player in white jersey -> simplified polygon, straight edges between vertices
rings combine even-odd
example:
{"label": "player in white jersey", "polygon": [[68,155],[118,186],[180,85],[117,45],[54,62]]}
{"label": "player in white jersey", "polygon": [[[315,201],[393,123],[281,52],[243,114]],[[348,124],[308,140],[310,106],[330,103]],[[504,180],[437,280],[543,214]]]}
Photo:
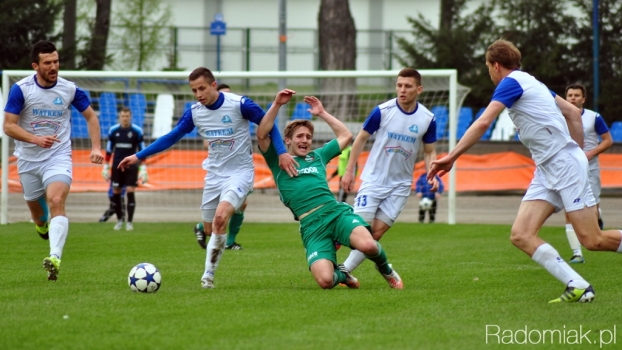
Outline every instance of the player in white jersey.
{"label": "player in white jersey", "polygon": [[43,266],[48,272],[48,280],[56,281],[69,226],[69,222],[65,212],[65,201],[69,192],[72,179],[72,159],[70,134],[71,110],[72,105],[82,113],[87,122],[92,148],[89,158],[92,163],[100,164],[104,161],[101,151],[100,129],[98,119],[85,93],[73,83],[58,76],[59,66],[59,56],[54,44],[48,41],[38,41],[31,50],[32,66],[36,73],[21,80],[11,87],[5,109],[4,132],[15,140],[15,155],[18,160],[18,171],[25,198],[36,226],[36,230],[43,239],[49,240],[51,254],[43,260]]}
{"label": "player in white jersey", "polygon": [[[362,184],[354,200],[354,212],[371,224],[374,239],[378,241],[393,224],[403,209],[411,192],[414,168],[419,149],[423,143],[425,167],[427,172],[432,160],[436,159],[435,143],[436,139],[436,122],[433,114],[416,99],[423,90],[420,72],[411,68],[403,68],[398,75],[396,85],[397,97],[375,107],[366,120],[361,130],[354,141],[346,170],[342,180],[342,187],[347,192],[353,191],[356,163],[367,141],[376,132],[376,138],[373,145],[361,176]],[[344,263],[349,272],[355,270],[365,259],[364,254],[354,249]],[[434,178],[429,181],[434,192],[438,189],[438,181]]]}
{"label": "player in white jersey", "polygon": [[622,253],[622,230],[601,231],[598,227],[595,202],[588,179],[588,160],[580,146],[583,142],[583,128],[579,109],[564,99],[550,92],[546,86],[527,73],[520,71],[521,52],[509,41],[501,39],[490,45],[486,52],[486,62],[492,82],[497,86],[490,103],[482,115],[471,126],[453,150],[446,156],[432,163],[428,178],[438,175],[442,176],[450,170],[457,158],[477,142],[504,108],[508,109],[513,122],[519,130],[521,142],[529,148],[536,165],[534,177],[522,201],[511,231],[511,242],[565,285],[566,289],[560,297],[549,302],[591,302],[595,296],[593,287],[566,263],[552,246],[538,237],[538,232],[548,217],[561,209],[565,209],[581,243],[589,250],[616,251]]}
{"label": "player in white jersey", "polygon": [[[207,246],[205,268],[201,281],[203,288],[213,288],[214,275],[225,247],[227,223],[235,211],[239,210],[254,185],[254,168],[252,154],[252,146],[249,128],[249,121],[259,124],[265,113],[261,108],[248,98],[231,93],[217,91],[217,84],[211,70],[200,66],[189,75],[189,84],[198,102],[194,104],[190,110],[186,111],[172,131],[158,139],[145,149],[121,161],[119,168],[124,169],[149,156],[167,149],[196,127],[199,134],[208,141],[208,157],[203,163],[203,168],[207,171],[201,207],[205,232],[212,232]],[[297,175],[296,165],[292,156],[288,155],[278,130],[275,126],[270,134],[279,155],[280,165],[291,177]]]}
{"label": "player in white jersey", "polygon": [[[592,192],[596,202],[598,222],[600,229],[603,230],[603,223],[599,206],[601,190],[600,171],[598,159],[598,155],[612,146],[613,140],[608,128],[602,117],[597,112],[583,108],[586,96],[586,88],[580,84],[573,84],[566,87],[565,92],[567,101],[578,107],[581,111],[582,120],[584,132],[584,142],[583,149],[589,161],[589,179]],[[566,219],[566,233],[569,244],[573,252],[570,263],[584,263],[585,261],[582,252],[581,245],[573,228],[567,216]]]}

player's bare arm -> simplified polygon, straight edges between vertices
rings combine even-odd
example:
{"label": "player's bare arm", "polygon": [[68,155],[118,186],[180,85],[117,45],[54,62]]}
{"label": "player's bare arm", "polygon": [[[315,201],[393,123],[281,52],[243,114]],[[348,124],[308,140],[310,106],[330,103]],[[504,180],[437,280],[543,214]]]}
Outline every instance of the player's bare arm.
{"label": "player's bare arm", "polygon": [[355,179],[355,172],[356,166],[358,159],[361,154],[368,139],[370,138],[371,134],[362,128],[361,130],[355,139],[354,143],[353,143],[348,162],[344,175],[342,178],[342,187],[346,193],[352,192]]}
{"label": "player's bare arm", "polygon": [[5,112],[5,116],[3,125],[3,129],[6,135],[14,139],[25,142],[33,143],[42,148],[51,148],[55,142],[60,142],[56,135],[52,135],[40,136],[32,134],[28,132],[18,125],[19,115],[13,114],[14,113]]}
{"label": "player's bare arm", "polygon": [[347,127],[339,120],[327,112],[324,108],[321,102],[317,97],[313,96],[305,96],[304,101],[312,107],[308,110],[311,114],[316,115],[325,121],[331,128],[335,134],[337,138],[337,142],[339,143],[340,150],[342,150],[349,145],[352,140],[353,136]]}
{"label": "player's bare arm", "polygon": [[256,134],[258,141],[258,145],[260,149],[265,152],[269,147],[271,141],[269,134],[274,126],[275,120],[281,106],[289,102],[295,91],[287,89],[284,89],[278,93],[276,97],[270,108],[266,113],[262,119],[258,127]]}
{"label": "player's bare arm", "polygon": [[569,129],[570,134],[573,140],[578,143],[578,145],[583,149],[584,134],[583,125],[581,115],[581,110],[575,106],[558,95],[554,98],[563,115],[564,116]]}
{"label": "player's bare arm", "polygon": [[435,175],[443,176],[450,171],[458,157],[469,149],[480,140],[482,136],[505,107],[500,101],[492,101],[483,113],[469,128],[453,150],[444,157],[440,159],[433,161],[428,172],[427,179],[429,180],[433,179]]}
{"label": "player's bare arm", "polygon": [[606,132],[606,133],[600,135],[601,140],[602,140],[598,145],[598,146],[593,149],[586,152],[585,152],[588,159],[589,160],[590,160],[597,156],[608,149],[613,145],[613,140],[610,132]]}
{"label": "player's bare arm", "polygon": [[139,161],[138,157],[136,155],[132,155],[125,158],[119,163],[118,168],[119,169],[123,171],[133,165],[138,163]]}
{"label": "player's bare arm", "polygon": [[104,159],[101,150],[101,144],[100,127],[97,115],[90,106],[82,112],[82,114],[86,121],[89,135],[91,141],[92,149],[91,153],[89,157],[90,161],[95,164],[102,164]]}
{"label": "player's bare arm", "polygon": [[[429,172],[432,163],[436,158],[436,152],[435,143],[423,143],[424,157],[423,155],[426,172]],[[430,185],[432,185],[431,190],[432,192],[436,192],[439,188],[439,184],[437,178],[433,177],[430,181],[430,179],[427,180]]]}

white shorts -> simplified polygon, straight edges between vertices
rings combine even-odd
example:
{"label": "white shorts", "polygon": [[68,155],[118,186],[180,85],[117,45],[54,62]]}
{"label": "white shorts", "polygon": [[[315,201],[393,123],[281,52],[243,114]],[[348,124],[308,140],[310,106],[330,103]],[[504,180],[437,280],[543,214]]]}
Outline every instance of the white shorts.
{"label": "white shorts", "polygon": [[567,212],[579,210],[585,207],[590,207],[596,204],[590,185],[588,170],[588,161],[583,151],[577,147],[567,146],[545,162],[537,167],[532,181],[522,201],[537,200],[543,200],[548,202],[555,207],[556,212],[563,209]]}
{"label": "white shorts", "polygon": [[53,176],[57,179],[62,179],[61,181],[70,185],[72,178],[72,162],[71,153],[56,155],[52,158],[37,162],[27,161],[18,159],[17,164],[18,172],[22,186],[25,201],[34,201],[44,196],[45,192],[45,187],[44,183]]}
{"label": "white shorts", "polygon": [[589,172],[589,180],[592,193],[595,199],[596,203],[600,203],[601,187],[601,182],[600,171],[599,167],[594,169],[590,169]]}
{"label": "white shorts", "polygon": [[[390,187],[383,187],[363,184],[355,197],[353,206],[355,213],[365,217],[365,213],[371,213],[376,218],[378,218],[390,226],[393,224],[405,206],[408,199],[408,195],[403,195],[404,189],[400,188],[398,189]],[[410,193],[410,186],[405,186],[406,193]],[[384,213],[389,220],[384,219],[384,217],[380,212]],[[392,222],[385,222],[390,220]]]}
{"label": "white shorts", "polygon": [[208,173],[205,178],[205,183],[203,191],[201,208],[203,212],[203,220],[206,222],[212,222],[218,204],[222,201],[227,201],[234,207],[236,211],[239,210],[249,193],[253,190],[254,180],[254,171],[247,171],[245,172],[240,172],[228,177],[222,177]]}

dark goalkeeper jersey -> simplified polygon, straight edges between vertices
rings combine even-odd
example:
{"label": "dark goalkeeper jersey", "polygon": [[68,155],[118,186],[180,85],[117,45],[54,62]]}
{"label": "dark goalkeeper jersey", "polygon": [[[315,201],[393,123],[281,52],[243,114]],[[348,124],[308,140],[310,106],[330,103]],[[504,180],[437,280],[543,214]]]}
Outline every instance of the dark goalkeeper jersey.
{"label": "dark goalkeeper jersey", "polygon": [[145,147],[143,139],[143,132],[141,128],[134,124],[124,129],[119,123],[110,128],[108,135],[108,139],[106,149],[106,160],[108,162],[113,152],[114,153],[113,164],[113,168],[116,168],[121,161],[126,157],[130,156],[144,149]]}

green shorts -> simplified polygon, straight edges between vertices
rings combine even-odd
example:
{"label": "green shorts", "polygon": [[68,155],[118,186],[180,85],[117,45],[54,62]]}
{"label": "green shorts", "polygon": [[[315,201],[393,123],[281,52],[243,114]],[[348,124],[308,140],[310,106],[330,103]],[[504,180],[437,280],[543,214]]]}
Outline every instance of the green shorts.
{"label": "green shorts", "polygon": [[335,241],[345,246],[350,247],[350,236],[355,227],[362,226],[366,227],[371,235],[371,226],[367,223],[358,215],[354,213],[352,207],[347,204],[339,202],[327,204],[303,219],[300,223],[300,230],[302,239],[306,252],[308,266],[311,266],[316,260],[325,259],[332,261],[336,265],[337,263]]}

